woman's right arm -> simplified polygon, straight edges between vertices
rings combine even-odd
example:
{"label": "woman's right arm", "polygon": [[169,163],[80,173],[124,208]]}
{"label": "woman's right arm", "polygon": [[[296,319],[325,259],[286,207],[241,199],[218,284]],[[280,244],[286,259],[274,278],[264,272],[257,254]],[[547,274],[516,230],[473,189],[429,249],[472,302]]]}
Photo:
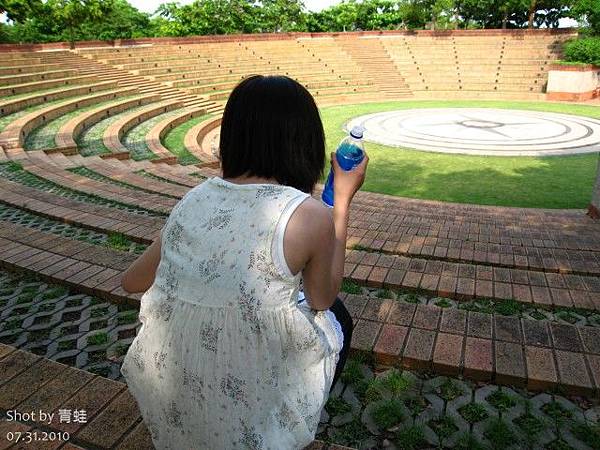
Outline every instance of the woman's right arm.
{"label": "woman's right arm", "polygon": [[322,207],[318,214],[313,215],[312,224],[315,228],[314,239],[308,244],[311,248],[311,255],[303,271],[303,277],[304,291],[311,307],[318,310],[328,309],[333,303],[339,292],[343,278],[350,203],[364,181],[369,158],[366,154],[362,162],[353,171],[345,171],[339,167],[336,159],[332,153],[332,159],[334,174],[334,206],[332,212]]}

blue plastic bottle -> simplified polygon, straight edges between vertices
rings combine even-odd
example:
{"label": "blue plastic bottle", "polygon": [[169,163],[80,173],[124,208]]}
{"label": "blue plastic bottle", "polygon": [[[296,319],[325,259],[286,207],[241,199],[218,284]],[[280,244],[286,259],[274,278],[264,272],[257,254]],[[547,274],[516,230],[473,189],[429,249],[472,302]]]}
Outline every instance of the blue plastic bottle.
{"label": "blue plastic bottle", "polygon": [[[362,140],[364,128],[355,125],[350,132],[350,135],[344,138],[340,143],[335,154],[338,162],[341,168],[346,171],[353,170],[356,166],[360,164],[364,157],[364,146]],[[334,196],[333,185],[334,177],[333,168],[331,168],[322,194],[322,200],[328,207],[333,207],[334,201]]]}

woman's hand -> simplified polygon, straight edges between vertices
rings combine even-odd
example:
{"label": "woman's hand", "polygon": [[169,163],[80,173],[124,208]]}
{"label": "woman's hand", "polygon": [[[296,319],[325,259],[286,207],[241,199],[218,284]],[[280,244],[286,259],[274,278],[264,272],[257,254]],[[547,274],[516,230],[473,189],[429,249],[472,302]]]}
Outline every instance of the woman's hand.
{"label": "woman's hand", "polygon": [[334,205],[349,206],[355,194],[361,187],[365,179],[369,158],[365,151],[364,157],[360,164],[353,169],[348,171],[341,168],[334,153],[331,153],[331,161],[334,173]]}

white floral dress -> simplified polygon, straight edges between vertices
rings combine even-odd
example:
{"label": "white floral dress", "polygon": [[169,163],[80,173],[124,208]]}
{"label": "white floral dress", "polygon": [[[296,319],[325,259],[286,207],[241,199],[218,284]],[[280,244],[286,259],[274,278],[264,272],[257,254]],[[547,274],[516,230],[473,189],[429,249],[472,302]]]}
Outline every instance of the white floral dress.
{"label": "white floral dress", "polygon": [[292,275],[283,257],[283,237],[286,225],[295,208],[309,195],[290,187],[266,184],[236,184],[214,177],[189,191],[173,210],[163,230],[161,258],[154,283],[141,299],[140,312],[141,328],[125,357],[121,370],[158,449],[263,449],[268,450],[301,449],[314,439],[322,407],[327,400],[343,338],[332,312],[311,311],[306,302],[298,303],[300,274]]}

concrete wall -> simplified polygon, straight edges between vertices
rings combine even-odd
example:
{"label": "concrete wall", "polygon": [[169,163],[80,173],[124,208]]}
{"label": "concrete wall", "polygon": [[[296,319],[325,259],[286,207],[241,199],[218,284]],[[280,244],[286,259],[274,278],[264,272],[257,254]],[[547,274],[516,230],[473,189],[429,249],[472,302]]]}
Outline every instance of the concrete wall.
{"label": "concrete wall", "polygon": [[600,67],[596,67],[592,65],[555,65],[550,68],[548,75],[547,94],[547,100],[585,101],[594,98],[600,94]]}

